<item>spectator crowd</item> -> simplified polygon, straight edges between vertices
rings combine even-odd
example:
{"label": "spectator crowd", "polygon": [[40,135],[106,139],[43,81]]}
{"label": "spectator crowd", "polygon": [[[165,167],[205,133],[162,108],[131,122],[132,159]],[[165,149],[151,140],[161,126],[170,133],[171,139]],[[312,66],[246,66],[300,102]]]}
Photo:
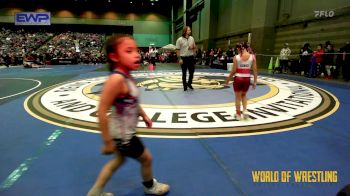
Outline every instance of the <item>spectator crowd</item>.
{"label": "spectator crowd", "polygon": [[280,65],[277,71],[280,73],[289,73],[298,74],[306,77],[315,78],[323,78],[327,80],[341,78],[346,81],[350,81],[350,43],[348,42],[340,48],[336,49],[330,41],[327,41],[323,44],[318,44],[314,50],[309,43],[305,43],[300,49],[297,54],[293,55],[292,51],[288,48],[288,43],[285,43],[283,48],[281,49],[279,57],[280,59]]}
{"label": "spectator crowd", "polygon": [[[76,64],[82,63],[87,64],[91,64],[106,63],[106,58],[103,51],[103,44],[106,38],[106,34],[100,33],[62,32],[48,32],[44,30],[38,30],[34,32],[21,29],[10,29],[2,28],[0,32],[0,65],[22,65],[28,62],[39,65],[67,63],[68,62]],[[293,73],[313,78],[318,77],[326,79],[341,78],[346,81],[350,80],[350,42],[336,49],[334,45],[329,41],[323,44],[319,44],[313,49],[309,43],[305,43],[298,51],[292,51],[289,47],[288,43],[285,43],[279,54],[279,59],[280,65],[277,72],[282,73]],[[235,55],[238,54],[236,48],[232,47],[225,51],[220,48],[213,48],[206,51],[198,49],[196,55],[197,65],[207,65],[213,68],[226,69],[227,63],[231,63]],[[158,50],[154,47],[140,49],[140,53],[143,61],[154,63],[158,62],[167,63],[177,62],[176,51],[166,51]]]}
{"label": "spectator crowd", "polygon": [[69,60],[75,63],[100,63],[105,62],[105,57],[102,50],[105,38],[105,34],[91,33],[67,32],[56,33],[52,32],[46,32],[41,30],[35,32],[25,31],[22,29],[18,30],[14,30],[2,28],[0,35],[0,64],[3,64],[7,66],[14,65],[21,65],[27,61],[35,61],[36,64],[50,64],[54,62],[58,62],[63,59],[66,63]]}

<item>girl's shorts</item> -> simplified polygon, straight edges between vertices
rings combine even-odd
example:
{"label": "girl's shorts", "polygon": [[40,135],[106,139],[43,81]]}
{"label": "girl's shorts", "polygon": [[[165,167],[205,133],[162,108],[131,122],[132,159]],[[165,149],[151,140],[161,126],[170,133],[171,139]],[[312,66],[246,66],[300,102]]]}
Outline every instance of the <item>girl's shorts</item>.
{"label": "girl's shorts", "polygon": [[234,80],[233,87],[235,92],[241,92],[239,91],[246,92],[247,92],[249,88],[250,84],[250,77],[235,77]]}
{"label": "girl's shorts", "polygon": [[140,157],[143,153],[145,149],[144,145],[140,139],[136,136],[133,136],[127,144],[123,143],[121,139],[114,139],[115,143],[116,143],[117,149],[121,154],[123,156],[131,157],[132,158],[136,159]]}

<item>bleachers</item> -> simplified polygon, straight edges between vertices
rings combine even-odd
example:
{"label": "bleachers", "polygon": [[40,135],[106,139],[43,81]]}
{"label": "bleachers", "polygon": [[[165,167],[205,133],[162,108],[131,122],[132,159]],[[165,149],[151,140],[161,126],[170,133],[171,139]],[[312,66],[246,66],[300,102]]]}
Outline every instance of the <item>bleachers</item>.
{"label": "bleachers", "polygon": [[104,34],[95,33],[65,32],[46,32],[40,30],[36,32],[27,32],[22,29],[18,30],[6,29],[4,27],[0,33],[0,64],[11,65],[21,65],[24,58],[34,58],[44,64],[48,64],[55,59],[74,59],[74,63],[101,63],[106,61],[102,50],[105,38]]}

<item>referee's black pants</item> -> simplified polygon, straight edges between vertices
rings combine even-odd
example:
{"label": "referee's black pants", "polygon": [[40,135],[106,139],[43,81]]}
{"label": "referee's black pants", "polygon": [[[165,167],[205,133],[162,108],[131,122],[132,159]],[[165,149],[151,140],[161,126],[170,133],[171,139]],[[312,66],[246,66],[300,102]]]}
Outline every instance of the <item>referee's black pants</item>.
{"label": "referee's black pants", "polygon": [[[183,64],[181,65],[182,73],[182,78],[184,90],[187,90],[187,87],[192,85],[193,77],[195,69],[195,60],[194,56],[187,56],[185,57],[181,57],[182,61],[183,59]],[[188,68],[189,74],[188,82],[186,82],[187,70]]]}

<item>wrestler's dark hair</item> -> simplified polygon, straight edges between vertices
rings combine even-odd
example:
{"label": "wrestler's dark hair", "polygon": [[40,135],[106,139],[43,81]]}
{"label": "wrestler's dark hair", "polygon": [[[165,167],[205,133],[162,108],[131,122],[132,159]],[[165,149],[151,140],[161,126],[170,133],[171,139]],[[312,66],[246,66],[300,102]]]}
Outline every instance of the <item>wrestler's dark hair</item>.
{"label": "wrestler's dark hair", "polygon": [[121,42],[126,38],[134,39],[133,37],[127,34],[114,34],[106,40],[105,45],[105,52],[107,59],[107,63],[109,70],[110,71],[112,72],[114,70],[117,63],[118,62],[116,62],[109,58],[109,54],[112,53],[116,52],[116,50]]}

